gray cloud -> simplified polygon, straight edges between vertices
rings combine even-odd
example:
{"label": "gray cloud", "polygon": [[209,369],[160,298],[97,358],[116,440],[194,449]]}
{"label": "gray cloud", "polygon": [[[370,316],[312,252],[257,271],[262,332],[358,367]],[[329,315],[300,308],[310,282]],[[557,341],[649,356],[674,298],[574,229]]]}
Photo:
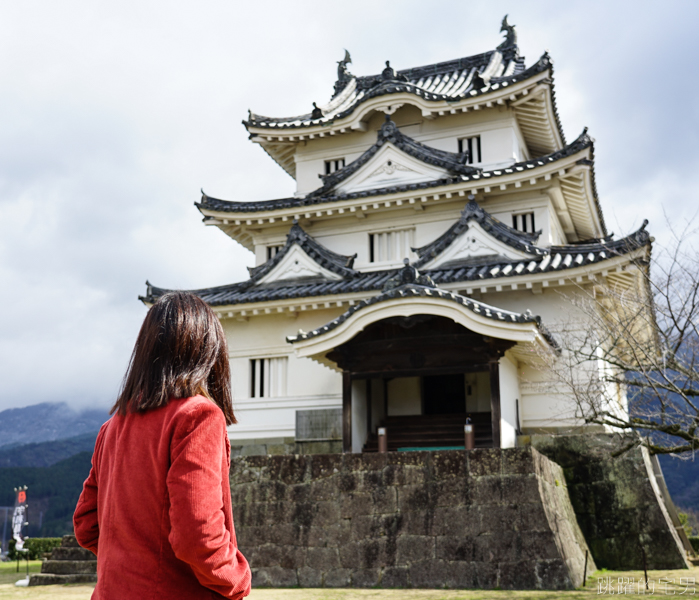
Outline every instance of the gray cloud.
{"label": "gray cloud", "polygon": [[66,401],[76,406],[107,406],[114,397],[145,310],[137,300],[147,278],[161,286],[187,288],[224,284],[244,278],[252,255],[217,230],[204,227],[194,205],[202,186],[209,194],[232,199],[264,199],[292,194],[294,182],[249,140],[240,122],[248,109],[271,115],[297,114],[329,98],[343,47],[352,50],[354,73],[379,73],[386,58],[398,69],[485,51],[500,43],[499,20],[509,12],[529,64],[549,48],[555,62],[559,108],[568,139],[573,139],[587,124],[596,140],[598,187],[611,229],[622,235],[649,217],[653,233],[661,240],[669,234],[663,219],[663,207],[680,221],[695,212],[698,165],[694,26],[699,6],[692,2],[468,3],[460,1],[404,2],[221,2],[5,2],[0,9],[0,379],[0,409],[45,401]]}

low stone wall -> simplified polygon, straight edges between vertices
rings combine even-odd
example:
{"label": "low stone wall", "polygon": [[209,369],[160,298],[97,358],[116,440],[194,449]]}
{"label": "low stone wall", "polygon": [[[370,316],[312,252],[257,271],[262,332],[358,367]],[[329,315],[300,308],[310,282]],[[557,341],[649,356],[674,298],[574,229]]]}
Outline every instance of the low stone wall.
{"label": "low stone wall", "polygon": [[[587,546],[575,519],[561,468],[531,448],[521,449],[331,455],[233,457],[231,467],[231,482],[238,544],[253,568],[253,586],[483,588],[526,589],[568,589],[581,584]],[[589,574],[596,568],[590,555],[587,570]]]}
{"label": "low stone wall", "polygon": [[678,536],[660,492],[647,451],[637,448],[619,457],[611,458],[610,453],[618,447],[618,441],[610,434],[584,435],[532,435],[528,441],[535,448],[563,467],[571,499],[578,521],[597,564],[601,568],[617,570],[643,570],[643,551],[646,556],[647,569],[682,569],[688,567],[686,553]]}
{"label": "low stone wall", "polygon": [[253,439],[231,440],[231,456],[283,455],[300,454],[315,454],[338,453],[342,452],[342,440],[314,441],[298,441],[293,437],[281,437],[279,438],[267,438]]}

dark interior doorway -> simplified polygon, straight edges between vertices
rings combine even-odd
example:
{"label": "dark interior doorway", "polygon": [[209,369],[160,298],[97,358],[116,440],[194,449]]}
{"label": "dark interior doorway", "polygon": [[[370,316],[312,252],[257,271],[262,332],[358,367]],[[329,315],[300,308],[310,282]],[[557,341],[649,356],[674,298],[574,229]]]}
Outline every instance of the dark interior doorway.
{"label": "dark interior doorway", "polygon": [[427,376],[422,377],[423,414],[427,415],[450,414],[466,413],[466,395],[464,373]]}

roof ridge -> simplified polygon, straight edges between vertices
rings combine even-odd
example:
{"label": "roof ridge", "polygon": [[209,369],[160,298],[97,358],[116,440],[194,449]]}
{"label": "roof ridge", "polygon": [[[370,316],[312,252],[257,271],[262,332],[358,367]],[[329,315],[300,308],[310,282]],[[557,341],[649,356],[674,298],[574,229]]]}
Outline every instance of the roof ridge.
{"label": "roof ridge", "polygon": [[548,249],[538,247],[533,243],[540,235],[542,231],[532,234],[519,231],[503,223],[482,208],[475,200],[475,196],[469,195],[469,201],[463,209],[459,218],[448,230],[436,239],[420,248],[411,248],[419,257],[415,264],[416,268],[423,266],[441,254],[464,232],[468,230],[470,221],[474,220],[488,233],[497,240],[502,242],[520,251],[537,256],[543,256],[548,254]]}
{"label": "roof ridge", "polygon": [[386,143],[390,143],[403,152],[427,164],[440,166],[455,174],[470,174],[482,171],[481,169],[465,164],[467,153],[453,153],[428,146],[402,133],[396,124],[391,119],[390,115],[386,115],[385,120],[378,132],[376,142],[353,161],[344,167],[328,175],[319,175],[323,182],[322,186],[309,193],[306,197],[316,197],[328,191],[355,173],[373,157]]}
{"label": "roof ridge", "polygon": [[291,250],[294,245],[299,245],[318,265],[344,277],[353,276],[359,273],[352,267],[357,254],[348,256],[335,253],[318,242],[303,229],[295,219],[290,229],[285,244],[271,259],[256,267],[248,267],[250,278],[247,283],[254,286],[261,279],[275,268]]}

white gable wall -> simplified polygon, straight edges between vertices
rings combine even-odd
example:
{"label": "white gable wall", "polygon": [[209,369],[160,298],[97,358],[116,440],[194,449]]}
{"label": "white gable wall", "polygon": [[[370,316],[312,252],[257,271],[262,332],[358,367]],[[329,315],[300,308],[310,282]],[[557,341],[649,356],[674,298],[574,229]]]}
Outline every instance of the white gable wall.
{"label": "white gable wall", "polygon": [[[415,107],[405,106],[391,116],[401,132],[426,145],[450,152],[458,152],[458,139],[481,135],[482,162],[476,165],[485,169],[495,169],[526,159],[526,147],[513,112],[503,107],[493,108],[453,115],[444,115],[438,119],[426,120]],[[376,142],[378,132],[385,119],[384,113],[374,113],[368,122],[366,131],[349,133],[300,142],[295,156],[296,167],[297,195],[305,195],[323,185],[319,175],[325,174],[325,161],[344,158],[346,166],[358,157]]]}

